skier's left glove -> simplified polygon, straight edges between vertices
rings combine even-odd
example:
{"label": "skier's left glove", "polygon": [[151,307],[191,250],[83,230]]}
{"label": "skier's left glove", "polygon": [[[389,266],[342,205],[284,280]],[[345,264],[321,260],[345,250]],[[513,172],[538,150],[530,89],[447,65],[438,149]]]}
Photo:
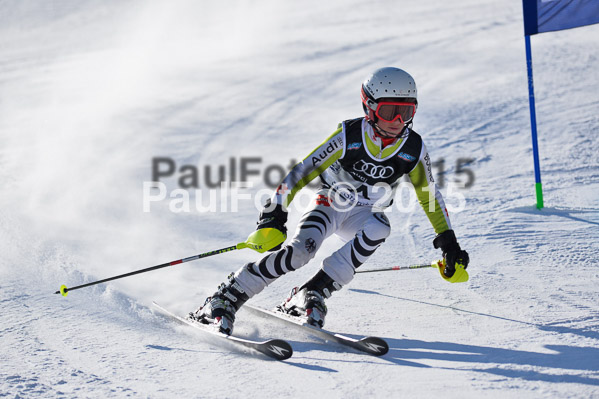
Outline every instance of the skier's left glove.
{"label": "skier's left glove", "polygon": [[283,242],[272,248],[268,251],[275,251],[280,249],[286,237],[287,229],[285,225],[288,217],[288,212],[279,204],[272,204],[270,199],[268,199],[260,215],[257,225],[257,230],[273,228],[283,233]]}
{"label": "skier's left glove", "polygon": [[453,230],[448,230],[438,235],[433,241],[434,248],[441,248],[445,262],[445,267],[443,273],[445,276],[449,278],[453,276],[456,270],[456,263],[462,264],[464,269],[466,269],[469,263],[469,257],[468,253],[460,248]]}

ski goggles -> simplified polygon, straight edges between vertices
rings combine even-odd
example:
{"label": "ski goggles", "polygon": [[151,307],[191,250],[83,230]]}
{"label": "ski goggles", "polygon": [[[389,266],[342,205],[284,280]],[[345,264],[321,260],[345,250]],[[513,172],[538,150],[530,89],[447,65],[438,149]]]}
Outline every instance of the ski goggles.
{"label": "ski goggles", "polygon": [[394,102],[384,101],[377,104],[375,115],[380,119],[387,122],[393,122],[399,119],[404,124],[412,120],[415,114],[416,110],[416,104],[404,102]]}

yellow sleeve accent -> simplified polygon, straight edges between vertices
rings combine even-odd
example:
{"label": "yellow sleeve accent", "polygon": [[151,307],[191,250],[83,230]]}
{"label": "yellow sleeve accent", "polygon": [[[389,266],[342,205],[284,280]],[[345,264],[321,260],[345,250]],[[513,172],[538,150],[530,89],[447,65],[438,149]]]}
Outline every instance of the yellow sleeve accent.
{"label": "yellow sleeve accent", "polygon": [[289,206],[297,192],[322,173],[343,155],[345,143],[342,137],[343,128],[339,125],[337,130],[300,162],[296,164],[282,181],[281,186],[289,192],[275,193],[275,200],[287,207]]}
{"label": "yellow sleeve accent", "polygon": [[429,184],[425,167],[421,159],[415,168],[408,175],[413,185],[419,202],[434,229],[437,235],[451,228],[449,218],[446,212],[445,205],[441,195],[434,183]]}

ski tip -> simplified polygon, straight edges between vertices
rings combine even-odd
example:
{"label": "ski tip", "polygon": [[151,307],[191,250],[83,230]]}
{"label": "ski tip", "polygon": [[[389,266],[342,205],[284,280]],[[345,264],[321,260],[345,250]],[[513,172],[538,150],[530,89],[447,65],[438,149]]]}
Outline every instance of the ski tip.
{"label": "ski tip", "polygon": [[293,354],[293,350],[290,344],[286,341],[278,339],[272,339],[264,343],[264,347],[265,349],[264,353],[273,358],[277,360],[285,360],[290,358]]}
{"label": "ski tip", "polygon": [[376,337],[366,337],[359,341],[363,349],[368,353],[377,356],[382,356],[388,353],[389,349],[388,343],[384,340],[380,338]]}

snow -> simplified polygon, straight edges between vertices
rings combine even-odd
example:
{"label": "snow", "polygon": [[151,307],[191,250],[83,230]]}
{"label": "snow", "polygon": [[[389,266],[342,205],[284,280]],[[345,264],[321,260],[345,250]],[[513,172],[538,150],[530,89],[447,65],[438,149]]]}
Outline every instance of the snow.
{"label": "snow", "polygon": [[[12,1],[0,2],[0,307],[0,397],[305,397],[356,398],[367,397],[599,397],[599,194],[599,113],[599,25],[533,36],[532,40],[540,155],[546,209],[536,210],[521,5],[515,0],[393,2],[328,1],[324,2],[233,1],[226,4],[185,1]],[[289,361],[275,362],[221,344],[173,323],[151,309],[152,299],[183,315],[198,306],[231,271],[261,256],[247,249],[71,292],[67,298],[52,294],[63,284],[72,286],[231,245],[243,240],[254,228],[258,212],[251,201],[240,201],[239,212],[171,212],[169,198],[152,204],[151,212],[143,212],[143,182],[151,179],[152,157],[170,157],[180,166],[195,165],[200,173],[200,194],[207,198],[204,166],[211,165],[213,181],[219,164],[227,167],[230,158],[263,157],[253,168],[282,165],[306,155],[345,119],[360,116],[359,84],[370,71],[389,64],[409,70],[419,84],[419,105],[414,128],[423,136],[434,161],[445,159],[445,182],[464,181],[468,175],[456,173],[458,158],[471,158],[475,181],[469,189],[443,190],[450,204],[458,206],[457,193],[465,197],[464,211],[450,214],[461,245],[471,253],[470,282],[449,285],[432,269],[362,274],[328,300],[327,328],[344,333],[377,335],[389,341],[390,353],[380,358],[362,355],[239,311],[235,332],[243,337],[284,338],[296,351]],[[363,268],[427,262],[440,256],[431,243],[434,234],[421,209],[403,213],[395,206],[391,211],[392,235]],[[308,266],[282,277],[251,302],[269,308],[318,270],[319,262],[341,243],[332,237]],[[178,175],[162,179],[170,193],[179,188]],[[266,188],[261,176],[251,176],[253,194]],[[294,209],[288,225],[292,231],[302,212]]]}

